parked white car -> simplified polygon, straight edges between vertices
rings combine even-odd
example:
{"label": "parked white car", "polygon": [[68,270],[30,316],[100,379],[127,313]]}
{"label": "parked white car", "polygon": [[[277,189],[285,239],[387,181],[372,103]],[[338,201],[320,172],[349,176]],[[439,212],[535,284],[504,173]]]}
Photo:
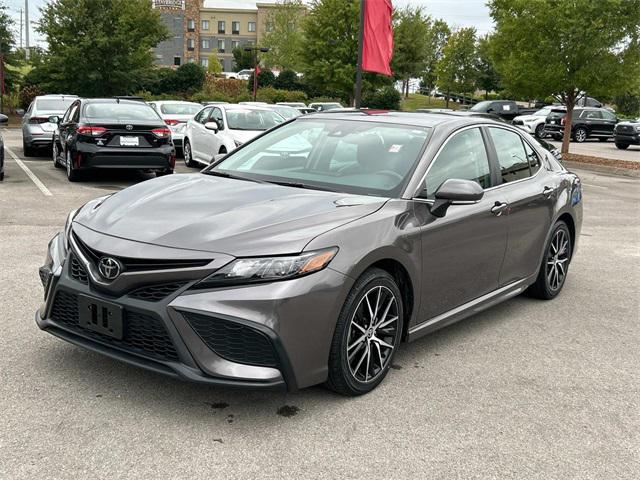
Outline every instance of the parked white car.
{"label": "parked white car", "polygon": [[176,150],[182,150],[183,144],[184,132],[188,121],[197,113],[202,109],[202,105],[194,102],[178,101],[156,101],[148,103],[161,117],[170,128],[173,142]]}
{"label": "parked white car", "polygon": [[275,111],[255,106],[245,105],[230,104],[206,106],[189,121],[186,126],[183,149],[185,165],[196,168],[199,164],[208,165],[215,155],[228,153],[266,130],[286,121],[283,117]]}
{"label": "parked white car", "polygon": [[557,106],[546,106],[532,114],[518,116],[513,119],[512,124],[533,135],[537,138],[542,138],[545,136],[544,131],[546,117],[551,113],[552,108],[557,109]]}

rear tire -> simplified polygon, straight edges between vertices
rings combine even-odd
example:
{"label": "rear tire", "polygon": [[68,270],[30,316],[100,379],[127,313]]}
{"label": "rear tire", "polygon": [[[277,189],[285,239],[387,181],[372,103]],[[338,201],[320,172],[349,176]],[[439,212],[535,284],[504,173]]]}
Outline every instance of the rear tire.
{"label": "rear tire", "polygon": [[52,153],[53,163],[55,168],[62,168],[62,165],[60,164],[58,147],[56,142],[54,138],[54,140],[52,146]]}
{"label": "rear tire", "polygon": [[629,147],[629,144],[617,142],[615,142],[615,145],[618,149],[625,150]]}
{"label": "rear tire", "polygon": [[167,170],[160,171],[156,171],[155,173],[156,177],[160,177],[173,174],[175,170],[171,169],[165,169]]}
{"label": "rear tire", "polygon": [[402,297],[394,278],[384,270],[373,268],[366,271],[355,283],[348,295],[337,322],[331,346],[328,367],[328,379],[325,386],[341,395],[354,396],[361,395],[369,392],[382,382],[389,370],[402,335],[403,308]]}
{"label": "rear tire", "polygon": [[545,135],[544,130],[544,123],[542,123],[536,127],[534,134],[536,138],[540,139],[544,138]]}
{"label": "rear tire", "polygon": [[192,157],[192,150],[190,144],[190,143],[186,137],[183,141],[183,155],[185,164],[187,167],[194,168],[198,167],[198,166]]}
{"label": "rear tire", "polygon": [[572,253],[572,245],[570,232],[564,221],[558,221],[555,224],[546,246],[544,255],[539,270],[538,276],[535,283],[528,288],[527,293],[532,297],[548,300],[555,298],[561,291],[566,280],[567,275]]}
{"label": "rear tire", "polygon": [[573,139],[578,143],[582,143],[586,141],[588,137],[588,133],[586,129],[582,127],[577,127],[579,128],[576,128],[573,134]]}
{"label": "rear tire", "polygon": [[26,143],[26,142],[23,141],[23,155],[26,157],[32,157],[34,154],[33,147],[28,146]]}
{"label": "rear tire", "polygon": [[66,170],[68,181],[73,182],[77,182],[80,178],[80,172],[73,167],[73,163],[70,150],[67,150],[66,157]]}

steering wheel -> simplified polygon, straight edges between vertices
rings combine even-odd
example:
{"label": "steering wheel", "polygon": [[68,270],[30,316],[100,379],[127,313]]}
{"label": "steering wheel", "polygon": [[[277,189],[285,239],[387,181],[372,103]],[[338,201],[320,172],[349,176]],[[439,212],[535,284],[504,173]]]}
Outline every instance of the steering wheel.
{"label": "steering wheel", "polygon": [[382,170],[375,173],[378,174],[387,175],[387,176],[396,178],[401,183],[404,179],[400,174],[394,171],[390,170]]}

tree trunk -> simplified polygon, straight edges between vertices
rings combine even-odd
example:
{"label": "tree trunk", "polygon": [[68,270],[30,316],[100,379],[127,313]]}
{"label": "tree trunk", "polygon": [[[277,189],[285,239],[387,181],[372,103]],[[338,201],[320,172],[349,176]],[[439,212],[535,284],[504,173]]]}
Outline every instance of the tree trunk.
{"label": "tree trunk", "polygon": [[446,103],[445,108],[449,108],[449,99],[450,91],[451,90],[447,89],[446,94]]}
{"label": "tree trunk", "polygon": [[407,98],[409,97],[409,93],[410,79],[407,79],[406,85],[406,89],[405,98]]}
{"label": "tree trunk", "polygon": [[488,96],[489,94],[488,90],[485,90],[485,92],[484,99],[487,100],[488,100]]}
{"label": "tree trunk", "polygon": [[576,98],[576,94],[572,91],[566,95],[566,102],[567,112],[565,118],[564,132],[563,137],[561,151],[563,155],[569,153],[569,148],[572,130],[572,119]]}

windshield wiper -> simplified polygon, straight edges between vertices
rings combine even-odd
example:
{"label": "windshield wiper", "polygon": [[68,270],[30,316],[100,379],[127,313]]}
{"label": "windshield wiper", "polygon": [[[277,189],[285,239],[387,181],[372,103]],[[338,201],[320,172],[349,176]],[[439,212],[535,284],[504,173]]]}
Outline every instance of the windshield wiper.
{"label": "windshield wiper", "polygon": [[226,178],[235,179],[254,182],[257,183],[266,183],[266,182],[259,180],[242,176],[232,174],[225,172],[213,170],[209,170],[201,172],[204,174]]}
{"label": "windshield wiper", "polygon": [[268,181],[268,183],[277,184],[277,185],[286,186],[305,189],[325,191],[332,192],[337,192],[329,188],[312,185],[302,183],[298,182],[276,181]]}

